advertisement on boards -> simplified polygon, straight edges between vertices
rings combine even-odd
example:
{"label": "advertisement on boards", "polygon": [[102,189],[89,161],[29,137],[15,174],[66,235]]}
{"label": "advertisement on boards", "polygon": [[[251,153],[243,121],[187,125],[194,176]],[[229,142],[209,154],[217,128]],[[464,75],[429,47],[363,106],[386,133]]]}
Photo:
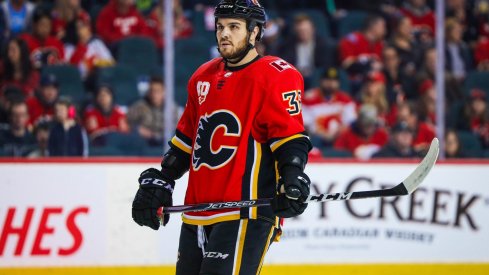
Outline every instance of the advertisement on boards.
{"label": "advertisement on boards", "polygon": [[[489,170],[486,166],[468,165],[447,165],[436,166],[415,193],[410,196],[395,197],[309,204],[305,215],[285,221],[283,233],[280,243],[271,248],[268,261],[274,263],[288,262],[293,263],[398,263],[489,262],[489,250],[481,243],[489,243],[489,181]],[[411,173],[416,164],[312,164],[306,169],[312,181],[311,193],[327,193],[361,191],[388,188],[395,186]]]}
{"label": "advertisement on boards", "polygon": [[[158,231],[136,225],[131,219],[131,203],[138,187],[137,178],[140,172],[152,165],[137,163],[32,163],[14,164],[0,163],[0,267],[59,266],[117,266],[172,265],[176,262],[181,221],[179,214],[173,215],[168,225]],[[389,263],[445,263],[489,262],[489,214],[489,170],[487,165],[464,165],[442,164],[435,167],[414,195],[409,196],[321,203],[311,203],[303,216],[285,221],[280,242],[272,244],[266,259],[268,264]],[[416,164],[376,163],[310,163],[306,171],[312,180],[311,193],[327,193],[361,191],[391,187],[399,183],[415,168]],[[182,204],[187,180],[185,176],[175,184],[174,204]]]}

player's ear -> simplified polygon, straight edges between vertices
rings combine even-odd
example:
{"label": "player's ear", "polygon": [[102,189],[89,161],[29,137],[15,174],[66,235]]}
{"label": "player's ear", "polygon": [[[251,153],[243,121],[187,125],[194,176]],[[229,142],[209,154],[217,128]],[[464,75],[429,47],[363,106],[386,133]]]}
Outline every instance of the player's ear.
{"label": "player's ear", "polygon": [[250,41],[254,44],[256,43],[258,34],[260,30],[258,26],[255,26],[251,34],[252,41]]}

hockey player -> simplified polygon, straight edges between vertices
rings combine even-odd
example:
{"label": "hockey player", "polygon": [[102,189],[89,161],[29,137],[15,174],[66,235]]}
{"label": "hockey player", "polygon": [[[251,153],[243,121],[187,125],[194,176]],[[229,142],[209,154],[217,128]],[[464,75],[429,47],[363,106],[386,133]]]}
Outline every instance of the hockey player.
{"label": "hockey player", "polygon": [[[307,161],[307,154],[311,147],[308,136],[304,132],[301,109],[301,97],[303,90],[303,77],[293,66],[278,57],[258,55],[254,45],[263,35],[266,17],[264,10],[256,0],[222,0],[215,9],[216,38],[221,58],[214,59],[204,64],[193,74],[188,83],[188,101],[184,112],[177,126],[176,133],[170,142],[170,149],[163,157],[161,170],[151,168],[142,172],[139,180],[140,186],[133,203],[132,216],[136,223],[158,230],[157,209],[161,206],[171,206],[175,181],[189,170],[189,180],[184,204],[246,200],[273,197],[272,207],[229,209],[218,211],[192,212],[183,214],[176,274],[256,274],[260,271],[266,251],[279,232],[281,218],[295,217],[303,213],[307,205],[304,201],[310,193],[310,180],[303,171]],[[170,216],[165,214],[163,224],[168,222]]]}

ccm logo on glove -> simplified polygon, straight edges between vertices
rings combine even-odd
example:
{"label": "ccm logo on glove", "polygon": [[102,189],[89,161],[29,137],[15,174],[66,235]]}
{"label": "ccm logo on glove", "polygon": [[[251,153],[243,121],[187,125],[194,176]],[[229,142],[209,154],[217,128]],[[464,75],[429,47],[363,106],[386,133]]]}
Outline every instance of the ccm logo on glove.
{"label": "ccm logo on glove", "polygon": [[174,190],[170,184],[162,180],[154,178],[146,178],[141,180],[141,185],[151,185],[151,184],[160,186],[167,189],[171,192],[175,191]]}

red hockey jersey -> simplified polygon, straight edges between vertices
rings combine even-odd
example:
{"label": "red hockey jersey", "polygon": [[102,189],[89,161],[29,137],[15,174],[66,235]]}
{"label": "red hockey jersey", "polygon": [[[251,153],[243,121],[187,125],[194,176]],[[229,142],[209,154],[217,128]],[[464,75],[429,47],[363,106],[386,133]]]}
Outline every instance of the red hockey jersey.
{"label": "red hockey jersey", "polygon": [[[191,154],[191,163],[185,200],[185,204],[247,200],[252,199],[273,197],[275,193],[277,174],[273,152],[288,141],[298,138],[305,139],[301,108],[301,95],[303,91],[303,79],[300,73],[290,64],[276,57],[268,56],[259,58],[244,67],[227,69],[221,58],[214,59],[201,66],[190,79],[188,85],[188,98],[185,110],[177,126],[176,136],[171,140],[171,145]],[[260,207],[190,213],[183,214],[183,222],[190,224],[206,225],[218,222],[246,218],[254,219],[258,217],[268,219],[273,222],[277,221],[270,207]]]}
{"label": "red hockey jersey", "polygon": [[364,34],[360,32],[354,32],[341,39],[339,45],[340,61],[343,62],[348,58],[352,57],[356,59],[364,58],[375,59],[381,61],[382,53],[384,45],[382,41],[372,42],[368,41]]}
{"label": "red hockey jersey", "polygon": [[109,44],[115,43],[126,37],[134,35],[140,35],[147,36],[148,32],[146,24],[143,17],[136,8],[135,6],[131,6],[126,13],[120,13],[117,9],[117,4],[115,0],[111,0],[102,10],[97,18],[96,26],[96,30],[105,43]]}

